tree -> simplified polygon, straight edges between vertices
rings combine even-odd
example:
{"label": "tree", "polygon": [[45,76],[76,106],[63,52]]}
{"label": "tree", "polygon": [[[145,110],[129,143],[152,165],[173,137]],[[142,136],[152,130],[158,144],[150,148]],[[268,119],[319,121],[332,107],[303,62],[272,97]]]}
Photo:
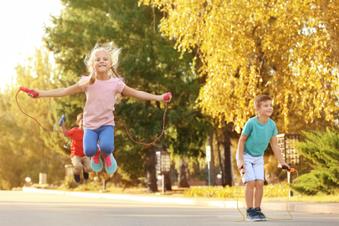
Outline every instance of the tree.
{"label": "tree", "polygon": [[[305,127],[321,127],[331,125],[338,116],[338,97],[337,93],[339,88],[338,52],[338,4],[334,1],[325,0],[321,1],[309,0],[286,1],[282,0],[275,1],[219,0],[199,0],[193,1],[171,0],[139,0],[141,4],[148,5],[158,9],[163,12],[160,28],[161,33],[171,40],[175,40],[175,46],[181,53],[190,52],[196,53],[193,62],[197,67],[197,71],[205,82],[201,88],[197,102],[203,113],[211,117],[218,127],[228,135],[224,137],[224,160],[229,159],[230,153],[228,145],[234,129],[239,133],[248,118],[254,115],[253,101],[255,96],[266,93],[274,97],[275,112],[273,117],[277,122],[279,129],[285,132],[296,132]],[[221,168],[231,177],[231,167],[228,162]]]}
{"label": "tree", "polygon": [[36,118],[47,130],[40,128],[37,123],[29,118],[20,111],[14,100],[18,86],[39,87],[53,88],[57,79],[57,74],[55,69],[53,69],[47,52],[43,50],[38,50],[33,59],[17,67],[17,84],[6,91],[2,96],[0,102],[1,119],[0,132],[1,139],[0,148],[0,188],[10,189],[11,187],[23,185],[25,176],[30,176],[35,183],[38,179],[39,172],[44,172],[48,174],[49,183],[58,183],[64,176],[64,165],[68,158],[61,148],[61,144],[62,140],[60,131],[54,129],[57,119],[57,114],[54,108],[56,104],[54,100],[41,99],[35,100],[21,93],[18,96],[19,106],[30,115]]}
{"label": "tree", "polygon": [[[165,137],[161,142],[165,143],[174,153],[200,156],[202,142],[205,138],[204,133],[207,123],[203,120],[202,116],[190,101],[196,99],[200,84],[197,76],[193,73],[189,64],[191,56],[185,53],[179,61],[180,56],[173,48],[171,43],[164,39],[155,30],[160,18],[159,12],[145,7],[138,7],[136,0],[101,0],[97,1],[91,0],[82,1],[76,0],[64,0],[65,8],[60,18],[54,18],[53,26],[47,28],[47,34],[45,40],[48,48],[56,54],[56,61],[61,65],[65,72],[62,76],[64,83],[68,85],[75,82],[78,78],[69,75],[86,73],[85,65],[82,63],[85,56],[95,43],[100,42],[114,41],[122,50],[119,69],[128,85],[135,88],[158,93],[170,90],[174,95],[173,101],[169,106],[169,111]],[[116,136],[116,152],[120,168],[119,173],[125,174],[125,178],[137,183],[139,178],[145,175],[140,168],[144,168],[143,163],[148,157],[146,152],[152,152],[153,147],[144,148],[130,142],[122,128],[123,123],[138,140],[151,140],[153,136],[161,131],[161,122],[164,106],[153,102],[137,102],[129,98],[117,106],[115,114],[117,119]],[[155,178],[153,175],[148,178]]]}
{"label": "tree", "polygon": [[202,111],[221,122],[225,121],[233,124],[238,133],[249,117],[254,114],[253,100],[256,95],[263,93],[267,93],[274,97],[274,101],[276,112],[274,116],[278,122],[279,128],[286,132],[291,131],[298,131],[303,125],[299,121],[311,124],[317,120],[333,123],[338,115],[338,97],[337,92],[339,88],[338,51],[338,15],[339,7],[336,1],[325,0],[319,1],[311,0],[283,1],[250,1],[242,0],[238,1],[206,0],[189,1],[173,0],[139,0],[144,4],[159,8],[163,13],[160,29],[163,35],[176,41],[176,48],[182,52],[188,52],[197,49],[199,60],[203,63],[199,69],[200,76],[206,76],[206,84],[201,88],[198,100]]}

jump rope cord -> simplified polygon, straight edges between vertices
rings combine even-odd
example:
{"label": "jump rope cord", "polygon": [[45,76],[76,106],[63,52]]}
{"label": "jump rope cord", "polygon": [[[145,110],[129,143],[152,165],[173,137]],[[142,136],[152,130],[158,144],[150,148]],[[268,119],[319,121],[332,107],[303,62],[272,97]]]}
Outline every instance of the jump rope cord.
{"label": "jump rope cord", "polygon": [[140,145],[149,146],[154,145],[157,141],[161,139],[165,132],[166,118],[168,108],[168,104],[166,102],[165,104],[165,108],[162,119],[162,129],[159,135],[156,136],[151,142],[147,142],[139,141],[133,137],[133,136],[129,130],[128,129],[125,123],[121,120],[119,120],[123,126],[129,139],[133,142]]}
{"label": "jump rope cord", "polygon": [[28,114],[22,109],[18,100],[18,94],[19,94],[21,90],[19,89],[16,93],[15,97],[17,106],[22,113],[33,120],[34,121],[39,125],[39,127],[47,131],[49,130],[47,129],[41,125],[41,124],[37,119],[32,116]]}
{"label": "jump rope cord", "polygon": [[[290,199],[289,195],[288,198],[286,202],[286,211],[289,216],[289,218],[279,218],[265,217],[269,220],[278,220],[276,221],[283,220],[292,220],[293,218],[293,216],[289,208]],[[242,216],[242,220],[240,221],[246,221],[246,217],[244,213],[241,210],[239,206],[239,198],[237,195],[237,209],[241,216]],[[298,171],[295,171],[297,175],[298,178]],[[288,185],[290,191],[290,184],[289,186]]]}
{"label": "jump rope cord", "polygon": [[237,209],[238,211],[242,217],[242,221],[246,221],[246,219],[245,214],[243,214],[239,207],[239,199],[237,195]]}

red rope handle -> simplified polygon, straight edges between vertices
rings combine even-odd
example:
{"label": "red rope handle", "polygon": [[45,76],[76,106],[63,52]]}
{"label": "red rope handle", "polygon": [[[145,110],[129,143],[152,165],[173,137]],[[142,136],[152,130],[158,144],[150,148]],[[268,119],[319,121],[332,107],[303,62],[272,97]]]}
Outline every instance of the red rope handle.
{"label": "red rope handle", "polygon": [[289,166],[284,165],[283,164],[280,168],[287,171],[291,173],[293,173],[297,172],[297,169]]}

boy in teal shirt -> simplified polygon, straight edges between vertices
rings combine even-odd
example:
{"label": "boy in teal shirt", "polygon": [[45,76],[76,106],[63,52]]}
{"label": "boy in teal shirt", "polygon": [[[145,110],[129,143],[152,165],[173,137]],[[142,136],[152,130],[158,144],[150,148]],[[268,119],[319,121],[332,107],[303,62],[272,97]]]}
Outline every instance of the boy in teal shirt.
{"label": "boy in teal shirt", "polygon": [[237,165],[244,178],[245,188],[245,197],[247,209],[247,220],[252,221],[261,221],[266,220],[266,216],[262,213],[260,208],[263,194],[264,178],[264,161],[263,156],[265,151],[270,143],[273,151],[281,166],[289,167],[282,158],[281,151],[277,143],[277,139],[276,135],[278,134],[277,128],[275,122],[269,117],[273,114],[272,98],[266,95],[261,95],[256,97],[254,103],[257,116],[250,118],[246,123],[244,127],[238,143],[237,155]]}

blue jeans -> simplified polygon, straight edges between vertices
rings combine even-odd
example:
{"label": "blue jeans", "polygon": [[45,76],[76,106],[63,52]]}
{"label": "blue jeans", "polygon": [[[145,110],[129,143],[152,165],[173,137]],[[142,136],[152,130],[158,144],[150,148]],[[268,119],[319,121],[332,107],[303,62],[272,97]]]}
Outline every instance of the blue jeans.
{"label": "blue jeans", "polygon": [[98,149],[98,144],[99,146],[101,151],[107,154],[111,154],[113,152],[114,148],[114,127],[110,125],[104,125],[94,130],[85,128],[84,131],[83,146],[85,155],[90,157],[95,155]]}

